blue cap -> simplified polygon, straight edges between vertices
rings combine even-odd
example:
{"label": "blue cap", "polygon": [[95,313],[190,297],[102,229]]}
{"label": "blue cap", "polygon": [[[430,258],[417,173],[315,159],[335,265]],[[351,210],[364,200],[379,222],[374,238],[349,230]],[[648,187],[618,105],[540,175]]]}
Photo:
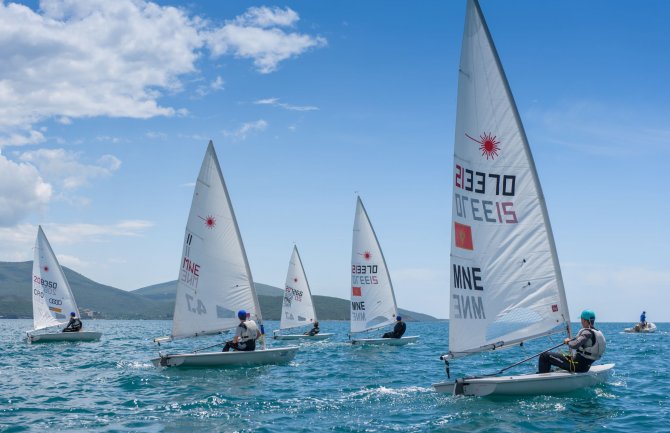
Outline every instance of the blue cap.
{"label": "blue cap", "polygon": [[396,315],[396,319],[397,321],[401,321],[402,319],[402,317],[398,315],[397,317]]}
{"label": "blue cap", "polygon": [[245,310],[239,310],[237,315],[240,320],[245,320],[247,316],[247,314]]}
{"label": "blue cap", "polygon": [[76,316],[76,313],[75,312],[71,312],[70,315],[71,316]]}
{"label": "blue cap", "polygon": [[591,310],[584,310],[581,314],[581,319],[583,319],[591,322],[595,321],[596,317],[594,312]]}

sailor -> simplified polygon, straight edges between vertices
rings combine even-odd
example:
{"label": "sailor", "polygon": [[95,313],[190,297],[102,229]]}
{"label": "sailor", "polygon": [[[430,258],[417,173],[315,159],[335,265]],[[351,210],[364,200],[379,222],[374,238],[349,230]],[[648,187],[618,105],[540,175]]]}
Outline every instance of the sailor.
{"label": "sailor", "polygon": [[538,373],[545,373],[549,372],[552,365],[565,370],[573,372],[584,372],[588,371],[592,363],[601,358],[606,348],[606,341],[602,332],[594,327],[595,319],[595,313],[590,310],[584,310],[581,315],[581,322],[582,328],[574,339],[565,338],[564,342],[570,349],[575,351],[574,355],[551,352],[544,352],[539,356]]}
{"label": "sailor", "polygon": [[318,320],[313,324],[313,328],[304,334],[305,335],[310,336],[314,336],[318,334],[320,332]]}
{"label": "sailor", "polygon": [[75,312],[71,312],[69,321],[67,325],[62,331],[63,332],[79,332],[82,328],[83,327],[82,323],[80,319],[76,317],[76,313]]}
{"label": "sailor", "polygon": [[641,315],[640,316],[640,326],[643,328],[645,328],[647,324],[646,319],[646,311],[643,311]]}
{"label": "sailor", "polygon": [[257,324],[252,320],[247,320],[247,312],[241,309],[238,313],[238,319],[241,321],[236,330],[233,340],[227,341],[222,351],[227,353],[231,348],[237,351],[255,351],[255,341],[259,335]]}
{"label": "sailor", "polygon": [[392,332],[388,332],[384,334],[383,334],[382,338],[396,338],[398,339],[402,337],[406,330],[406,326],[405,322],[402,321],[402,317],[398,315],[397,317],[396,315],[396,323]]}

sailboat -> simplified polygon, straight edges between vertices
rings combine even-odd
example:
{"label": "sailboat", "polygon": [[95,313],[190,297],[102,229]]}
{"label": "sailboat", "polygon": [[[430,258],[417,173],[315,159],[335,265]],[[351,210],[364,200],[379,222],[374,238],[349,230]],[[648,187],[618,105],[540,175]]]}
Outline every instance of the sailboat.
{"label": "sailboat", "polygon": [[[238,326],[239,322],[236,313],[240,309],[250,312],[262,332],[263,328],[261,311],[247,258],[237,223],[214,147],[210,140],[196,183],[184,239],[178,279],[172,331],[170,336],[155,338],[158,345],[171,340],[223,333]],[[155,366],[207,367],[268,364],[290,362],[299,348],[295,346],[267,349],[262,335],[262,349],[253,351],[215,352],[203,352],[206,348],[189,353],[173,354],[159,353],[159,357],[151,360]]]}
{"label": "sailboat", "polygon": [[[449,360],[477,353],[519,345],[526,340],[563,332],[570,338],[570,317],[560,268],[545,202],[527,139],[507,81],[477,0],[468,0],[460,63],[454,157],[449,330],[449,353],[443,356],[449,373]],[[556,393],[569,391],[603,382],[615,364],[592,365],[587,373],[557,372],[508,376],[469,377],[432,385],[439,392],[471,395]]]}
{"label": "sailboat", "polygon": [[[358,197],[353,232],[352,246],[351,295],[351,313],[350,318],[351,334],[373,331],[394,324],[398,313],[395,297],[391,280],[381,248],[364,206],[360,197]],[[416,342],[419,336],[405,336],[401,338],[352,338],[350,342],[354,345],[403,345]]]}
{"label": "sailboat", "polygon": [[[291,329],[308,325],[312,325],[318,322],[309,285],[300,256],[296,245],[294,247],[288,269],[282,306],[280,325],[280,330]],[[312,336],[303,334],[281,334],[275,331],[273,338],[279,340],[296,340],[300,339],[315,340],[322,340],[331,337],[333,333],[320,333]]]}
{"label": "sailboat", "polygon": [[34,251],[32,283],[33,321],[33,330],[27,332],[27,341],[31,343],[40,342],[73,341],[94,341],[99,340],[102,334],[98,332],[83,331],[75,332],[50,331],[49,328],[62,327],[68,323],[70,313],[74,312],[79,318],[79,312],[75,300],[68,282],[51,247],[41,226],[39,226]]}

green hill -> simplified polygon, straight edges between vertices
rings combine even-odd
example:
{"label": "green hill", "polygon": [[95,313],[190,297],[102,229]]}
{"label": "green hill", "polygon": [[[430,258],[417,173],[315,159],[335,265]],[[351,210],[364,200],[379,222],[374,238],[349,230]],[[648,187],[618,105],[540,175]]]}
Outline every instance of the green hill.
{"label": "green hill", "polygon": [[[313,295],[314,302],[317,316],[320,320],[349,320],[350,308],[349,300],[327,296]],[[284,291],[282,289],[260,283],[255,283],[256,288],[264,318],[268,320],[280,320],[282,299]],[[132,291],[149,299],[164,301],[173,303],[176,293],[176,280],[168,282],[149,286]],[[398,308],[399,314],[402,315],[404,320],[417,321],[433,321],[438,319],[431,316],[410,311]]]}
{"label": "green hill", "polygon": [[[165,319],[171,317],[172,313],[167,302],[150,300],[133,293],[97,283],[68,268],[62,267],[72,290],[79,308],[82,312],[86,309],[98,312],[98,316],[104,318],[124,319],[159,318]],[[0,315],[9,318],[32,318],[31,282],[30,277],[32,273],[32,261],[27,262],[0,262]]]}
{"label": "green hill", "polygon": [[[130,292],[97,283],[68,268],[62,267],[82,314],[87,310],[95,311],[95,317],[111,319],[171,319],[173,313],[176,290],[176,281],[172,281],[140,288]],[[0,317],[9,318],[32,318],[31,280],[32,261],[28,262],[0,262]],[[256,282],[256,287],[264,319],[269,320],[279,320],[281,312],[283,289]],[[339,298],[315,295],[314,299],[317,315],[320,320],[349,320],[349,301]],[[399,309],[400,314],[407,320],[431,321],[436,319],[430,316]]]}

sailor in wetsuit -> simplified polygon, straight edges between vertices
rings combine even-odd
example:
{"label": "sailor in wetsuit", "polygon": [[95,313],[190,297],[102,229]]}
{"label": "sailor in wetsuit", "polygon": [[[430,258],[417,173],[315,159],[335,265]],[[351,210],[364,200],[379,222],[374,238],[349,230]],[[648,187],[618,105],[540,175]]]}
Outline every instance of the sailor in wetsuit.
{"label": "sailor in wetsuit", "polygon": [[80,319],[76,317],[76,313],[71,311],[70,315],[70,319],[67,325],[62,331],[63,332],[79,332],[82,328],[83,327],[82,323]]}
{"label": "sailor in wetsuit", "polygon": [[575,339],[566,338],[563,342],[576,352],[574,356],[555,352],[545,352],[540,355],[538,366],[538,373],[545,373],[549,372],[552,365],[565,370],[573,372],[584,372],[588,371],[592,363],[600,358],[605,351],[606,345],[605,337],[602,332],[594,327],[595,319],[595,313],[590,310],[584,310],[581,315],[581,320],[582,328]]}
{"label": "sailor in wetsuit", "polygon": [[233,339],[227,342],[223,348],[222,352],[228,352],[231,348],[237,351],[255,351],[255,341],[259,335],[257,324],[252,320],[247,320],[247,314],[245,310],[240,310],[238,313],[238,318],[240,319],[240,323],[236,329],[235,335]]}
{"label": "sailor in wetsuit", "polygon": [[388,332],[384,334],[383,334],[382,338],[401,338],[404,333],[405,333],[406,329],[406,324],[402,321],[402,317],[398,315],[397,317],[396,315],[396,323],[392,332]]}
{"label": "sailor in wetsuit", "polygon": [[316,322],[314,322],[313,327],[312,329],[304,333],[304,335],[310,336],[314,336],[318,334],[320,332],[319,325],[318,321]]}

